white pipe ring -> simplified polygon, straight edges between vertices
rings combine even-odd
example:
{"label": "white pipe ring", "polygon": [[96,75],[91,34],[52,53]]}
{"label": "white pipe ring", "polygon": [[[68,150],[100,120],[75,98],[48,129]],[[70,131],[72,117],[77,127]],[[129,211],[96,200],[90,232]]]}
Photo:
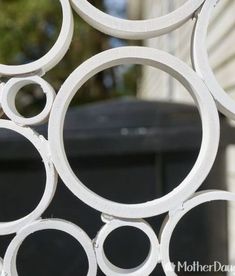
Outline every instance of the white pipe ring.
{"label": "white pipe ring", "polygon": [[37,150],[41,157],[44,164],[45,169],[46,173],[46,180],[45,189],[42,197],[39,203],[35,209],[30,213],[24,217],[21,218],[14,221],[6,222],[0,222],[0,235],[4,235],[14,233],[29,223],[39,218],[49,205],[54,195],[56,189],[57,181],[57,174],[54,168],[54,166],[50,158],[48,141],[42,136],[37,134],[37,133],[28,127],[22,127],[8,120],[0,119],[0,129],[8,129],[18,133],[30,141]]}
{"label": "white pipe ring", "polygon": [[[146,221],[142,220],[132,220],[132,221],[116,219],[112,219],[104,225],[98,233],[94,243],[97,261],[100,268],[106,276],[112,276],[145,276],[150,275],[160,260],[159,245],[158,239],[155,233],[151,227]],[[106,256],[103,247],[106,239],[111,233],[113,231],[122,227],[133,227],[138,229],[145,233],[149,240],[150,244],[150,249],[148,255],[142,264],[134,268],[128,269],[119,268],[110,262]]]}
{"label": "white pipe ring", "polygon": [[[122,47],[109,50],[101,53],[89,59],[76,69],[68,78],[62,86],[54,102],[49,120],[48,137],[53,161],[60,176],[65,184],[77,197],[90,206],[106,214],[124,218],[143,218],[158,215],[170,210],[184,201],[196,191],[203,182],[210,170],[217,154],[220,131],[218,113],[213,99],[204,83],[190,67],[171,55],[156,49],[144,47]],[[178,187],[163,197],[143,203],[137,204],[124,204],[111,201],[98,195],[86,187],[77,177],[72,170],[67,159],[64,147],[63,136],[64,119],[69,105],[72,99],[80,87],[90,78],[99,72],[108,68],[122,64],[134,64],[139,64],[148,65],[159,69],[165,71],[182,83],[189,91],[198,107],[202,123],[202,142],[200,152],[195,164],[190,172]]]}
{"label": "white pipe ring", "polygon": [[89,24],[95,28],[109,35],[127,39],[144,39],[158,36],[169,32],[179,27],[185,23],[197,10],[202,4],[206,0],[189,0],[184,4],[176,10],[166,15],[157,18],[144,20],[129,20],[117,18],[113,16],[107,14],[99,10],[86,0],[71,0],[71,3],[75,11]]}
{"label": "white pipe ring", "polygon": [[201,11],[198,15],[196,23],[194,30],[192,48],[192,58],[195,70],[201,77],[203,79],[209,90],[215,99],[219,110],[226,116],[231,119],[235,120],[235,103],[233,99],[226,93],[217,80],[210,65],[207,50],[206,40],[209,23],[212,13],[218,2],[218,0],[206,0],[203,6]]}
{"label": "white pipe ring", "polygon": [[[0,99],[2,97],[3,89],[4,85],[6,84],[2,82],[0,82]],[[0,119],[4,113],[2,109],[2,104],[0,100]]]}
{"label": "white pipe ring", "polygon": [[[8,81],[3,87],[2,93],[1,98],[2,96],[2,108],[5,114],[14,122],[20,125],[37,125],[46,122],[49,116],[53,103],[54,99],[56,95],[54,90],[50,84],[38,76],[30,76],[32,77],[18,78],[13,78]],[[46,96],[46,103],[44,108],[38,115],[28,118],[23,117],[17,110],[15,103],[16,100],[16,96],[20,89],[29,84],[38,84],[41,88],[43,92]]]}
{"label": "white pipe ring", "polygon": [[88,264],[89,266],[87,276],[95,276],[97,271],[97,264],[93,247],[92,242],[88,236],[81,228],[74,224],[63,220],[55,219],[47,219],[43,220],[36,221],[29,225],[21,229],[13,239],[9,245],[7,249],[6,253],[4,257],[3,266],[2,276],[8,275],[9,276],[18,276],[16,265],[16,260],[18,251],[23,241],[30,235],[36,232],[46,230],[56,230],[64,232],[72,236],[76,241],[80,243],[84,250],[87,256],[88,260]]}
{"label": "white pipe ring", "polygon": [[235,194],[233,193],[217,190],[219,191],[205,191],[196,193],[191,199],[187,201],[178,209],[173,210],[167,217],[163,224],[161,231],[161,236],[160,249],[162,262],[162,266],[166,276],[178,276],[174,270],[174,265],[171,263],[169,251],[171,238],[175,228],[183,216],[189,212],[192,209],[197,206],[207,202],[223,200],[224,201],[235,201]]}
{"label": "white pipe ring", "polygon": [[67,51],[70,45],[72,39],[74,27],[73,16],[69,0],[60,0],[61,5],[62,9],[62,14],[63,14],[61,31],[57,40],[51,49],[42,57],[35,61],[26,64],[20,65],[8,65],[0,64],[0,77],[5,75],[10,76],[26,74],[33,73],[37,73],[41,75],[45,74],[48,71],[56,65],[63,57]]}

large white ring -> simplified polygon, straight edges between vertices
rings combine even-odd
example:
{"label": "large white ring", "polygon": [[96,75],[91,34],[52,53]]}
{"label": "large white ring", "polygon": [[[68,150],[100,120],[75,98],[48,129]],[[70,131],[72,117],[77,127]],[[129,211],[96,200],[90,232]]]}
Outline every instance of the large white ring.
{"label": "large white ring", "polygon": [[87,276],[95,276],[97,271],[97,264],[93,247],[92,243],[90,239],[87,235],[81,228],[74,224],[63,220],[53,219],[44,219],[46,220],[41,220],[34,222],[20,230],[11,242],[7,249],[6,253],[4,257],[3,266],[2,276],[8,275],[11,276],[18,276],[16,265],[16,259],[18,251],[22,243],[29,235],[39,231],[51,229],[54,230],[58,230],[66,233],[70,235],[78,241],[82,246],[87,256],[88,260],[88,264],[89,266]]}
{"label": "large white ring", "polygon": [[203,79],[209,90],[215,99],[219,110],[226,116],[231,119],[235,119],[235,103],[233,99],[228,95],[220,85],[217,80],[210,65],[207,50],[206,41],[207,35],[207,31],[211,15],[219,0],[206,0],[203,6],[201,11],[198,16],[195,27],[193,36],[192,51],[192,57],[194,66],[196,71],[201,77]]}
{"label": "large white ring", "polygon": [[129,39],[142,39],[154,37],[167,33],[177,28],[185,23],[195,12],[202,4],[206,0],[188,0],[186,3],[176,10],[164,16],[152,19],[144,20],[127,20],[114,17],[107,14],[101,11],[95,7],[86,0],[71,0],[71,3],[76,12],[87,22],[92,26],[97,29],[103,32],[112,36]]}
{"label": "large white ring", "polygon": [[[30,76],[32,77],[20,78],[13,78],[8,81],[3,87],[2,94],[2,108],[5,114],[14,122],[21,125],[37,125],[45,122],[48,118],[54,99],[56,95],[54,90],[50,84],[38,76]],[[29,84],[36,84],[40,85],[43,92],[46,96],[46,104],[43,110],[38,115],[28,118],[23,117],[16,109],[15,102],[16,96],[20,89]]]}
{"label": "large white ring", "polygon": [[[146,221],[142,220],[134,220],[132,221],[116,219],[112,219],[112,220],[106,223],[101,229],[98,233],[94,243],[97,261],[99,266],[105,275],[110,276],[146,276],[150,275],[156,266],[160,259],[159,247],[159,243],[156,235],[150,225]],[[123,269],[116,266],[111,263],[107,258],[105,254],[103,246],[106,239],[110,234],[114,230],[121,227],[127,227],[125,226],[137,228],[144,232],[147,236],[150,242],[150,249],[148,255],[142,264],[134,268],[128,269]]]}
{"label": "large white ring", "polygon": [[0,235],[10,234],[16,232],[23,227],[29,223],[39,218],[49,205],[54,195],[56,189],[57,179],[57,174],[54,168],[54,166],[50,158],[50,155],[48,142],[43,136],[39,135],[31,129],[27,127],[23,127],[19,126],[12,122],[7,120],[0,119],[0,128],[8,129],[16,132],[20,134],[30,141],[35,147],[41,156],[45,167],[46,173],[46,180],[45,189],[42,197],[39,203],[35,209],[29,214],[24,217],[14,221],[6,222],[0,222]]}
{"label": "large white ring", "polygon": [[[49,120],[49,128],[48,133],[52,156],[53,161],[62,179],[69,189],[80,199],[90,206],[104,213],[118,217],[133,218],[141,218],[153,216],[163,213],[173,208],[188,198],[202,183],[208,174],[212,166],[215,159],[218,147],[219,137],[219,120],[216,106],[211,95],[202,81],[192,69],[178,59],[162,51],[156,49],[144,47],[122,47],[109,50],[101,53],[89,59],[76,69],[68,78],[62,86],[54,102]],[[123,204],[111,201],[103,198],[87,188],[77,177],[72,170],[67,159],[64,147],[63,136],[63,130],[65,115],[71,100],[78,90],[86,81],[97,73],[108,68],[122,64],[129,64],[131,63],[148,65],[165,71],[174,77],[179,81],[187,88],[194,99],[198,107],[202,122],[202,142],[200,152],[196,162],[191,171],[178,187],[166,195],[158,199],[139,204]]]}
{"label": "large white ring", "polygon": [[19,65],[8,65],[0,64],[0,75],[7,75],[9,76],[26,74],[31,73],[35,73],[43,75],[57,64],[63,57],[67,51],[70,45],[72,39],[74,26],[73,20],[73,16],[70,4],[68,0],[60,0],[62,8],[63,19],[62,24],[61,30],[58,38],[56,42],[52,48],[44,56],[37,60],[27,64]]}
{"label": "large white ring", "polygon": [[235,201],[235,196],[233,193],[217,190],[219,191],[205,191],[196,193],[194,197],[186,202],[181,206],[177,209],[172,211],[168,216],[165,221],[162,228],[160,247],[161,256],[163,269],[166,275],[167,276],[174,276],[178,275],[174,272],[174,268],[171,263],[169,253],[170,241],[174,230],[176,226],[183,216],[195,207],[199,205],[207,202],[220,200],[231,201]]}

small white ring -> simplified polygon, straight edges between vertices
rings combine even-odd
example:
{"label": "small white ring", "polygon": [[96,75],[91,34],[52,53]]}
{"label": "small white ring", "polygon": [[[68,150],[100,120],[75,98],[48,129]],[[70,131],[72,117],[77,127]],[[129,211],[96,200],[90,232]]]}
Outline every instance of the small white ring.
{"label": "small white ring", "polygon": [[87,256],[88,260],[88,264],[89,266],[87,276],[95,276],[97,271],[97,264],[93,247],[92,242],[88,236],[81,228],[74,224],[70,222],[62,220],[56,219],[46,219],[37,221],[36,221],[20,230],[17,234],[13,239],[8,247],[4,258],[3,265],[3,270],[1,275],[18,276],[16,265],[16,259],[18,251],[22,243],[29,235],[39,231],[46,230],[50,229],[64,232],[70,235],[78,241],[82,246]]}
{"label": "small white ring", "polygon": [[[48,134],[52,157],[53,161],[60,176],[67,187],[80,199],[90,206],[104,213],[118,217],[133,218],[141,218],[153,216],[166,212],[183,202],[197,190],[208,174],[213,164],[218,150],[219,136],[220,131],[218,113],[213,99],[204,83],[190,67],[172,55],[156,49],[144,47],[122,47],[109,50],[101,53],[89,59],[76,69],[68,78],[62,86],[54,102],[50,116]],[[167,72],[174,77],[188,89],[198,107],[202,123],[202,142],[200,151],[195,164],[191,171],[181,183],[172,191],[163,197],[143,203],[137,204],[123,204],[111,201],[98,195],[86,187],[77,177],[72,170],[67,159],[64,147],[63,136],[64,119],[69,105],[73,97],[81,86],[90,78],[99,72],[108,68],[122,64],[134,64],[142,64],[154,67]]]}
{"label": "small white ring", "polygon": [[211,15],[219,0],[206,0],[203,6],[201,11],[198,15],[195,27],[193,36],[192,51],[192,58],[195,70],[201,77],[203,79],[209,90],[215,99],[219,110],[226,116],[231,119],[235,120],[235,103],[233,99],[226,93],[217,80],[210,65],[208,56],[206,43],[207,33],[209,23]]}
{"label": "small white ring", "polygon": [[31,142],[35,147],[39,153],[42,158],[44,165],[46,173],[46,180],[45,189],[42,197],[39,203],[35,209],[29,214],[17,220],[8,222],[0,222],[0,235],[4,235],[14,233],[29,223],[39,218],[49,205],[54,195],[56,189],[57,181],[57,174],[54,168],[54,166],[50,158],[49,151],[49,147],[48,142],[43,136],[39,135],[29,127],[22,127],[17,125],[11,121],[7,120],[0,119],[0,128],[8,129],[16,132],[23,136]]}
{"label": "small white ring", "polygon": [[161,251],[162,266],[166,276],[177,276],[174,270],[174,268],[170,260],[169,250],[171,238],[175,228],[183,216],[195,207],[199,205],[207,202],[219,200],[228,201],[235,201],[235,195],[232,193],[224,191],[218,191],[205,191],[196,193],[191,199],[187,201],[178,209],[172,211],[167,217],[163,224],[161,232],[160,253]]}
{"label": "small white ring", "polygon": [[[2,94],[2,107],[5,114],[14,122],[21,125],[38,125],[47,121],[49,115],[53,104],[54,99],[56,95],[54,90],[51,85],[39,76],[30,76],[32,77],[18,78],[13,78],[8,81],[3,87]],[[41,88],[43,92],[46,96],[46,104],[44,108],[38,115],[28,118],[23,117],[17,110],[15,104],[16,96],[20,89],[29,84],[38,84]]]}
{"label": "small white ring", "polygon": [[89,24],[95,28],[109,35],[127,39],[144,39],[158,36],[169,32],[179,27],[185,23],[195,12],[202,4],[206,0],[189,0],[178,9],[164,16],[152,19],[144,20],[129,20],[117,18],[109,15],[101,11],[95,7],[86,0],[71,0],[71,3],[75,11]]}
{"label": "small white ring", "polygon": [[74,26],[72,10],[70,4],[68,0],[60,0],[62,11],[63,17],[61,30],[58,38],[53,47],[42,57],[35,61],[26,64],[20,65],[8,65],[0,64],[0,76],[10,76],[26,74],[33,73],[37,73],[43,75],[57,64],[63,57],[67,51],[70,45],[72,39]]}
{"label": "small white ring", "polygon": [[[98,233],[94,243],[97,261],[99,266],[105,275],[110,276],[146,276],[150,275],[156,266],[160,259],[159,250],[159,243],[156,235],[150,225],[146,221],[142,220],[134,220],[130,221],[117,219],[113,219],[106,223],[101,229]],[[116,266],[111,263],[107,258],[105,254],[103,246],[106,239],[110,234],[114,230],[122,227],[133,227],[139,229],[146,234],[149,240],[150,244],[150,249],[148,255],[142,264],[134,268],[128,269],[123,269]]]}

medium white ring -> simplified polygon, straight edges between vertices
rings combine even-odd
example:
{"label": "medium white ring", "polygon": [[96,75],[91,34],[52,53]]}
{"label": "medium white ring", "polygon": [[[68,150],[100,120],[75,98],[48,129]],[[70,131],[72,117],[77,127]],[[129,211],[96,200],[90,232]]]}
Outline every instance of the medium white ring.
{"label": "medium white ring", "polygon": [[[56,95],[54,90],[50,84],[38,76],[30,76],[32,77],[18,78],[13,78],[8,81],[3,87],[2,94],[2,108],[5,114],[14,122],[21,125],[37,125],[45,122],[48,118],[54,99]],[[23,117],[16,109],[15,102],[16,96],[20,89],[29,84],[38,84],[41,88],[43,92],[46,96],[46,103],[44,108],[38,115],[28,118]]]}
{"label": "medium white ring", "polygon": [[[214,162],[218,148],[219,136],[220,131],[218,114],[215,103],[206,86],[193,70],[178,59],[162,51],[156,49],[144,47],[122,47],[109,50],[101,53],[89,59],[76,69],[68,78],[62,86],[54,102],[49,120],[48,137],[53,161],[60,176],[68,188],[80,199],[90,206],[104,213],[118,217],[133,218],[141,218],[153,216],[163,213],[173,208],[185,200],[197,190],[208,174]],[[87,188],[77,177],[72,170],[67,159],[64,147],[63,136],[63,129],[65,116],[69,105],[73,97],[77,91],[86,81],[97,73],[108,68],[122,64],[129,64],[131,63],[149,65],[165,71],[174,77],[179,81],[187,88],[194,99],[198,107],[202,122],[202,142],[200,152],[195,164],[191,171],[181,183],[181,184],[168,194],[158,199],[138,204],[122,204],[103,198]]]}
{"label": "medium white ring", "polygon": [[205,191],[196,193],[194,197],[186,202],[178,209],[172,211],[167,217],[162,227],[161,233],[160,252],[161,252],[162,266],[166,276],[177,276],[171,263],[170,259],[169,250],[171,238],[175,228],[183,216],[195,207],[199,205],[207,202],[220,200],[229,201],[235,201],[235,195],[232,193],[224,191],[218,191]]}
{"label": "medium white ring", "polygon": [[[112,219],[112,220],[106,223],[101,229],[98,233],[94,243],[97,261],[99,266],[105,275],[110,276],[146,276],[150,275],[156,266],[160,259],[159,247],[159,243],[156,235],[150,225],[146,221],[142,220],[132,220],[132,221],[116,219]],[[105,254],[103,246],[106,239],[111,233],[113,231],[121,227],[133,227],[139,229],[146,234],[149,239],[150,245],[150,249],[148,255],[142,264],[134,268],[128,269],[123,269],[116,266],[111,263],[107,258]]]}
{"label": "medium white ring", "polygon": [[39,153],[43,161],[46,173],[46,180],[45,189],[42,197],[39,203],[35,209],[30,213],[24,217],[14,221],[6,222],[0,222],[0,235],[4,235],[9,234],[16,232],[23,227],[29,223],[39,218],[49,205],[54,195],[56,189],[57,181],[57,174],[54,168],[54,166],[50,158],[49,151],[49,147],[48,142],[43,136],[39,135],[29,127],[22,127],[17,125],[11,121],[7,120],[0,119],[0,128],[8,129],[18,133],[23,136],[31,142],[35,147]]}
{"label": "medium white ring", "polygon": [[3,270],[1,275],[18,276],[16,265],[16,259],[18,251],[22,243],[29,235],[39,231],[51,229],[54,230],[58,230],[66,233],[70,235],[78,241],[82,246],[87,256],[88,260],[88,264],[89,266],[87,276],[95,276],[97,271],[97,264],[93,247],[92,243],[90,239],[86,233],[78,226],[70,222],[62,220],[56,219],[46,219],[42,220],[36,221],[20,230],[11,242],[7,249],[4,259],[3,264]]}
{"label": "medium white ring", "polygon": [[206,41],[207,35],[207,31],[211,15],[219,0],[206,0],[203,6],[201,11],[198,15],[195,27],[193,36],[192,51],[192,57],[194,66],[196,71],[201,77],[203,79],[209,90],[215,99],[219,110],[226,116],[231,119],[235,120],[235,103],[233,99],[226,93],[217,80],[210,65],[207,50]]}
{"label": "medium white ring", "polygon": [[63,57],[67,51],[70,45],[72,39],[74,26],[72,10],[70,5],[69,0],[60,0],[63,15],[62,24],[61,30],[58,38],[53,47],[42,57],[35,61],[26,64],[20,65],[8,65],[0,64],[0,77],[5,75],[9,76],[20,75],[24,74],[35,73],[43,75],[57,64]]}
{"label": "medium white ring", "polygon": [[76,12],[89,24],[95,28],[109,35],[127,39],[144,39],[158,36],[169,32],[179,27],[185,23],[195,12],[202,4],[206,0],[189,0],[178,9],[164,16],[152,19],[144,20],[127,20],[114,17],[107,14],[101,11],[95,7],[86,0],[71,0],[71,3]]}

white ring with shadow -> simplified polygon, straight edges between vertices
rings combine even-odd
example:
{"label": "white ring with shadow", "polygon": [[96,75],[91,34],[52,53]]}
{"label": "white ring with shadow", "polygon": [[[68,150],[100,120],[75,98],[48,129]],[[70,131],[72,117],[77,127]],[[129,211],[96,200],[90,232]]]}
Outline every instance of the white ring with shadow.
{"label": "white ring with shadow", "polygon": [[[202,80],[198,77],[196,73],[180,60],[162,51],[156,49],[144,47],[122,47],[109,50],[101,53],[89,59],[76,69],[68,78],[62,86],[54,102],[49,121],[48,137],[53,161],[60,176],[65,184],[77,197],[90,206],[106,214],[124,218],[141,218],[155,216],[171,210],[192,195],[201,185],[210,171],[215,159],[218,148],[220,130],[218,112],[212,97]],[[143,203],[137,204],[123,204],[106,199],[98,195],[89,189],[80,181],[71,168],[65,153],[63,137],[63,132],[65,116],[70,103],[72,99],[80,87],[93,76],[101,71],[111,67],[123,64],[134,64],[132,63],[152,66],[168,73],[175,78],[187,88],[195,101],[200,113],[202,125],[202,141],[200,151],[197,159],[192,169],[183,181],[172,191],[163,197]]]}
{"label": "white ring with shadow", "polygon": [[[158,263],[160,259],[159,244],[157,237],[150,225],[146,221],[142,220],[134,220],[130,221],[113,218],[104,225],[99,232],[94,242],[94,245],[98,264],[101,269],[105,275],[110,276],[146,276],[150,275]],[[115,230],[122,227],[131,227],[136,228],[140,230],[145,233],[149,240],[150,244],[150,249],[148,255],[142,264],[134,268],[126,269],[120,268],[111,263],[106,256],[104,250],[104,244],[107,237]]]}
{"label": "white ring with shadow", "polygon": [[[2,93],[1,97],[2,97],[1,102],[4,113],[14,122],[20,125],[38,125],[46,122],[49,116],[53,103],[54,99],[56,95],[54,90],[50,84],[43,79],[38,76],[30,76],[32,77],[18,78],[11,78],[3,87]],[[15,103],[17,94],[20,90],[20,89],[29,84],[36,84],[40,86],[43,92],[46,96],[46,102],[45,106],[41,112],[35,116],[28,118],[26,118],[20,114],[17,110]]]}

